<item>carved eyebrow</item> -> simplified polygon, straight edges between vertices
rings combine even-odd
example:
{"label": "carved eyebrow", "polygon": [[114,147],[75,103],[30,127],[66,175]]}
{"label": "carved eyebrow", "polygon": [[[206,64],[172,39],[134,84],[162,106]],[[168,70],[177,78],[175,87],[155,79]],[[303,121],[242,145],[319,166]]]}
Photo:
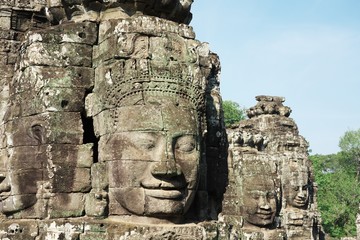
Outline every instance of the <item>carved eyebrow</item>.
{"label": "carved eyebrow", "polygon": [[265,195],[269,193],[266,191],[254,190],[250,190],[252,191],[248,191],[252,194],[256,194]]}
{"label": "carved eyebrow", "polygon": [[181,138],[179,137],[186,136],[193,136],[195,138],[199,137],[197,136],[199,135],[195,132],[191,131],[185,131],[183,132],[176,132],[172,134],[171,138],[174,139]]}

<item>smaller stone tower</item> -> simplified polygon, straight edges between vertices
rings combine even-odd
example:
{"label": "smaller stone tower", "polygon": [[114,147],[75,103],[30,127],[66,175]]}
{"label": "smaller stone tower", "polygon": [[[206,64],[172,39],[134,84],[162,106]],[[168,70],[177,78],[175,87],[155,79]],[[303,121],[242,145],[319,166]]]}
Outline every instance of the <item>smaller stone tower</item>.
{"label": "smaller stone tower", "polygon": [[242,239],[319,239],[321,229],[319,215],[316,204],[316,185],[314,181],[311,163],[308,157],[308,144],[304,138],[300,136],[295,122],[289,116],[292,110],[283,104],[285,98],[270,96],[256,96],[258,103],[247,111],[249,119],[241,122],[238,127],[228,131],[229,145],[229,183],[223,204],[223,215],[227,222],[241,228]]}

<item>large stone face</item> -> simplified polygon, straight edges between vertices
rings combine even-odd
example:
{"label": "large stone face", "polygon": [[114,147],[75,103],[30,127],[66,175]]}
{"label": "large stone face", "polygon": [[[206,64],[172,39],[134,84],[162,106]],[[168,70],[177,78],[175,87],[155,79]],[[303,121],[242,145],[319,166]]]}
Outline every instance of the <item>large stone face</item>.
{"label": "large stone face", "polygon": [[228,131],[229,146],[223,122],[219,84],[220,63],[217,56],[209,51],[207,44],[197,41],[191,27],[186,25],[191,19],[191,0],[109,1],[46,1],[0,1],[0,54],[2,58],[0,84],[0,185],[1,239],[75,239],[79,240],[106,239],[317,239],[320,231],[311,165],[307,157],[307,143],[298,133],[296,124],[289,117],[290,109],[282,105],[282,97],[257,96],[259,103],[248,111],[249,119],[241,122],[239,127]]}

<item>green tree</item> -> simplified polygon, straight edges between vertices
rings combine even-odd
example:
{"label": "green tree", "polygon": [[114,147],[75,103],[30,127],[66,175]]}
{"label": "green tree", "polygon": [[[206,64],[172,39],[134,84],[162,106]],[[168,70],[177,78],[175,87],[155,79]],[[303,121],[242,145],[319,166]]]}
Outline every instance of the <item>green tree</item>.
{"label": "green tree", "polygon": [[344,152],[340,152],[336,154],[326,155],[316,155],[310,156],[314,167],[315,179],[318,185],[317,198],[318,205],[322,216],[324,230],[333,237],[338,238],[348,236],[356,236],[356,228],[355,224],[357,211],[360,200],[360,185],[356,178],[356,163],[349,165],[344,164],[344,162],[350,163],[348,154]]}
{"label": "green tree", "polygon": [[340,138],[339,145],[342,151],[348,155],[347,160],[344,164],[345,165],[356,165],[356,176],[359,182],[360,172],[360,129],[357,130],[354,130],[346,131],[344,135]]}
{"label": "green tree", "polygon": [[233,101],[228,100],[224,100],[226,101],[223,101],[223,105],[224,119],[226,127],[228,127],[233,124],[237,123],[242,120],[246,118],[245,110],[242,108],[241,108],[239,104]]}

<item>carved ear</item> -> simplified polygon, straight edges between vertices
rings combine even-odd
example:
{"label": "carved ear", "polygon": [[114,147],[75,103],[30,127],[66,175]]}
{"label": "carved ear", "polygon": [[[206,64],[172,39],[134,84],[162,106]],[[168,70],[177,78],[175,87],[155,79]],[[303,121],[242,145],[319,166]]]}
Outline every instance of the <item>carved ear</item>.
{"label": "carved ear", "polygon": [[40,124],[33,124],[29,129],[28,134],[29,136],[37,141],[39,145],[43,143],[44,141],[45,128]]}

